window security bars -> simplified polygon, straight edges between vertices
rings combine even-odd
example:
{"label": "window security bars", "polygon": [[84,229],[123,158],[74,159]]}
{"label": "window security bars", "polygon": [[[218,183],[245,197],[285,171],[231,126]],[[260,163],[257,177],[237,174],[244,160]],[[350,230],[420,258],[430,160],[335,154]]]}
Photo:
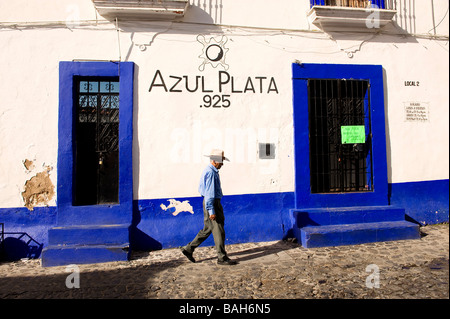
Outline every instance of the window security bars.
{"label": "window security bars", "polygon": [[118,151],[118,135],[119,113],[119,81],[101,80],[79,81],[78,110],[78,119],[79,123],[96,123],[97,127],[95,139],[97,153],[98,152]]}
{"label": "window security bars", "polygon": [[334,6],[343,7],[360,8],[364,8],[373,7],[383,9],[393,9],[393,0],[310,0],[311,7],[316,6]]}
{"label": "window security bars", "polygon": [[[373,190],[372,155],[369,93],[370,87],[368,81],[354,80],[309,79],[308,84],[310,152],[310,181],[312,193],[360,192]],[[342,128],[348,128],[355,127],[364,130],[357,142],[345,142],[343,137]]]}

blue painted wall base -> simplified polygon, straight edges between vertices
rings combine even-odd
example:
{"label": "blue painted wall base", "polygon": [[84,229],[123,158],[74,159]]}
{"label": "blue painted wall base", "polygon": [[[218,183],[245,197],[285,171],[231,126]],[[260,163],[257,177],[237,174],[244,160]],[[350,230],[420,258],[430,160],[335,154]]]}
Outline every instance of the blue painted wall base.
{"label": "blue painted wall base", "polygon": [[[290,211],[295,207],[294,192],[253,194],[226,196],[222,200],[225,212],[226,244],[275,240],[295,237],[294,228],[296,221]],[[129,228],[125,227],[121,233],[122,239],[129,235],[130,248],[137,250],[153,250],[180,246],[186,244],[194,238],[199,229],[203,226],[201,197],[175,198],[179,201],[189,200],[189,204],[193,207],[194,215],[185,211],[173,217],[174,209],[162,210],[160,204],[168,205],[168,199],[134,200],[133,205],[133,219]],[[403,183],[389,185],[390,205],[389,214],[378,220],[370,219],[368,213],[348,213],[341,220],[349,219],[349,223],[360,223],[362,218],[367,222],[393,221],[385,218],[396,216],[418,225],[435,224],[449,221],[449,180],[444,180],[434,181]],[[49,251],[48,246],[55,245],[54,236],[59,236],[58,241],[70,243],[70,233],[59,233],[57,219],[57,207],[36,207],[31,211],[24,207],[0,208],[0,222],[5,222],[5,232],[24,232]],[[81,238],[94,236],[82,229],[74,230],[72,234],[76,233]],[[332,215],[309,215],[308,219],[321,218],[332,218]],[[21,238],[21,245],[10,246],[6,248],[22,247],[28,243]],[[97,232],[103,238],[108,238],[103,229]],[[203,245],[214,245],[212,236]],[[307,226],[317,226],[324,221],[321,220]],[[399,207],[403,209],[397,211],[392,207]],[[75,225],[63,225],[69,229]],[[34,256],[40,258],[43,254]],[[126,258],[125,253],[120,258]]]}
{"label": "blue painted wall base", "polygon": [[[285,237],[285,230],[284,225],[290,223],[288,216],[289,210],[294,205],[294,193],[277,193],[234,195],[224,196],[221,202],[224,208],[226,240],[225,244],[277,240]],[[187,212],[181,212],[174,217],[175,208],[163,210],[161,204],[168,206],[169,198],[163,199],[141,200],[136,203],[130,236],[132,249],[142,250],[178,247],[189,243],[203,227],[203,218],[202,197],[175,198],[179,202],[187,201],[192,207],[194,214]],[[205,246],[214,245],[212,234],[203,244]]]}
{"label": "blue painted wall base", "polygon": [[0,260],[12,261],[24,258],[41,258],[42,249],[47,245],[48,230],[56,224],[56,207],[36,207],[31,211],[24,207],[14,207],[10,208],[0,208],[0,222],[4,223],[4,241],[2,244],[2,252],[0,252]]}
{"label": "blue painted wall base", "polygon": [[407,216],[407,220],[417,223],[421,225],[434,224],[449,222],[449,179],[444,180],[439,180],[401,183],[389,184],[389,196],[390,204],[397,206],[404,207]]}

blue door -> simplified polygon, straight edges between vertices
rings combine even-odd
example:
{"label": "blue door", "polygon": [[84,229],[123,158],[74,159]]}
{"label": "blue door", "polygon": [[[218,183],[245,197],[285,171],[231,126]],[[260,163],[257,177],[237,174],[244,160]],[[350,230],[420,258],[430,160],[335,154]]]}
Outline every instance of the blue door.
{"label": "blue door", "polygon": [[132,154],[133,134],[133,98],[134,62],[60,62],[60,87],[59,106],[57,194],[58,225],[121,224],[130,223],[132,218],[133,186]]}
{"label": "blue door", "polygon": [[383,205],[388,205],[388,192],[386,146],[383,83],[383,68],[377,65],[293,64],[295,179],[296,208],[307,207],[333,207]]}

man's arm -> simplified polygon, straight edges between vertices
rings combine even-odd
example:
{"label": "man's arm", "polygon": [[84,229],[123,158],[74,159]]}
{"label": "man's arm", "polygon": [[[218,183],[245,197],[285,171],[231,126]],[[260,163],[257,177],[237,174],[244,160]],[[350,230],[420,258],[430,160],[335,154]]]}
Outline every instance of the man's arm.
{"label": "man's arm", "polygon": [[205,207],[208,212],[209,215],[215,215],[214,207],[213,202],[214,204],[214,197],[205,197]]}
{"label": "man's arm", "polygon": [[212,172],[208,172],[204,177],[204,182],[205,190],[204,188],[205,205],[205,209],[207,210],[210,217],[213,221],[215,218],[214,204],[215,194],[215,188],[214,175]]}

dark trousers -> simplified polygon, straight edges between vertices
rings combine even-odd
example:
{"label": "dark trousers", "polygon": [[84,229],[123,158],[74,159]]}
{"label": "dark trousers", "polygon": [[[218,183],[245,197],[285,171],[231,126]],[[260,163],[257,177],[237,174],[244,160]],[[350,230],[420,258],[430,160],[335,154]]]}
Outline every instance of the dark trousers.
{"label": "dark trousers", "polygon": [[224,217],[223,208],[221,204],[220,199],[214,199],[214,209],[216,217],[214,221],[209,218],[209,214],[205,207],[205,200],[203,200],[204,225],[203,229],[199,231],[195,238],[188,244],[183,248],[190,253],[191,253],[209,237],[211,233],[213,234],[215,246],[217,251],[218,259],[222,261],[228,258],[225,249],[225,242]]}

